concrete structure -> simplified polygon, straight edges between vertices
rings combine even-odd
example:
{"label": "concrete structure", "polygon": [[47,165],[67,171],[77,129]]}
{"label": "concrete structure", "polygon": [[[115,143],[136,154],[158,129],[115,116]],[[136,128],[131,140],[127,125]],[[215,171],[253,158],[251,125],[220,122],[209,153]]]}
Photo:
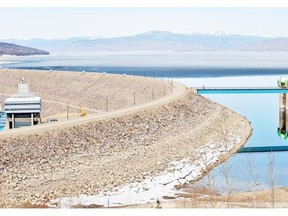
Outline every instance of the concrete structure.
{"label": "concrete structure", "polygon": [[10,129],[25,126],[32,126],[41,122],[40,111],[41,113],[41,99],[40,97],[36,97],[32,94],[29,91],[29,85],[25,83],[19,83],[18,86],[18,93],[13,95],[9,98],[5,100],[4,104],[5,110],[6,115],[7,113],[8,124]]}
{"label": "concrete structure", "polygon": [[284,137],[284,139],[287,139],[288,131],[288,115],[287,111],[288,107],[288,95],[286,94],[279,94],[279,119],[278,136],[280,137]]}

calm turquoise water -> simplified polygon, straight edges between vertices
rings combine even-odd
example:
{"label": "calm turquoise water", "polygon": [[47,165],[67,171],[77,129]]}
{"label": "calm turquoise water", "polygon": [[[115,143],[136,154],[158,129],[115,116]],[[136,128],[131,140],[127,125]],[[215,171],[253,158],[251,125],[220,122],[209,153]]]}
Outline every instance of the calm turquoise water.
{"label": "calm turquoise water", "polygon": [[[224,192],[226,184],[225,181],[225,171],[229,170],[228,174],[232,189],[232,192],[251,190],[251,183],[253,178],[257,181],[257,189],[269,188],[269,183],[271,179],[269,176],[269,164],[273,164],[275,172],[274,174],[276,182],[275,183],[277,187],[288,186],[288,152],[275,152],[273,153],[257,153],[235,154],[225,163],[213,169],[210,174],[214,178],[215,186],[219,192]],[[275,146],[288,145],[288,140],[278,137],[277,130],[279,126],[279,94],[220,94],[208,94],[204,96],[231,109],[244,116],[252,123],[253,132],[248,142],[245,146],[249,147],[256,146]],[[207,177],[195,184],[198,186],[202,186],[207,184]],[[274,157],[274,162],[270,159]],[[252,170],[253,176],[251,173]]]}

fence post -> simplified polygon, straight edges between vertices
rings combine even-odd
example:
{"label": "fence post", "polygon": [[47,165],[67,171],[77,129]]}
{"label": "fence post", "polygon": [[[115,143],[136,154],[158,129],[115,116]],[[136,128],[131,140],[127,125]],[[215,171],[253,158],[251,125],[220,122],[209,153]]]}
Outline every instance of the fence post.
{"label": "fence post", "polygon": [[106,110],[108,113],[108,104],[109,100],[108,102],[108,96],[106,99]]}
{"label": "fence post", "polygon": [[164,95],[166,95],[166,85],[164,83]]}
{"label": "fence post", "polygon": [[66,104],[66,116],[68,120],[69,117],[69,110],[68,101]]}

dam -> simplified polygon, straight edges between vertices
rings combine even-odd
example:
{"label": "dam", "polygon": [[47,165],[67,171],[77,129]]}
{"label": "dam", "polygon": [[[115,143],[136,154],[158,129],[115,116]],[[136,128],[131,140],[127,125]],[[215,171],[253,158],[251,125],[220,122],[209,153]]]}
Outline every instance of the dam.
{"label": "dam", "polygon": [[[185,158],[193,163],[197,152],[190,152],[196,147],[203,150],[207,148],[220,158],[227,154],[232,147],[244,145],[251,132],[250,124],[246,119],[234,112],[199,96],[182,84],[173,83],[173,92],[168,91],[169,82],[138,77],[103,74],[46,72],[3,71],[16,77],[9,84],[13,82],[15,87],[19,77],[24,77],[28,80],[36,94],[43,98],[43,105],[48,99],[52,105],[48,107],[52,113],[60,106],[66,108],[61,102],[66,102],[69,98],[69,103],[75,105],[86,101],[85,106],[105,110],[101,103],[109,96],[109,101],[114,103],[115,111],[104,112],[84,118],[72,119],[66,121],[50,124],[42,124],[38,126],[6,131],[1,134],[2,147],[1,156],[6,160],[3,185],[5,199],[2,205],[11,206],[18,206],[28,201],[33,205],[47,203],[45,192],[52,198],[75,196],[79,193],[87,195],[99,194],[103,191],[112,191],[114,187],[120,190],[122,185],[133,184],[133,191],[124,195],[133,194],[140,198],[139,193],[147,194],[147,190],[137,183],[153,177],[171,167],[170,163]],[[159,176],[160,189],[148,188],[151,197],[145,196],[145,200],[150,200],[170,193],[174,192],[174,182],[178,184],[178,178],[162,190],[163,186]],[[7,89],[7,83],[0,80],[2,92],[11,94],[13,89]],[[210,163],[215,163],[215,157],[204,154],[203,163],[209,158]],[[109,195],[109,206],[115,203],[119,204],[119,200],[112,200]],[[208,130],[212,131],[202,140],[201,134]],[[17,191],[10,187],[12,181],[17,185]],[[206,144],[218,140],[211,148]],[[202,173],[201,166],[195,164],[199,169],[199,177]],[[126,204],[132,204],[126,199],[120,202]],[[222,143],[223,139],[227,140],[224,146],[224,152]],[[228,136],[224,131],[237,136]],[[134,105],[134,95],[136,95],[136,105]],[[73,91],[66,86],[73,86]],[[59,103],[51,103],[57,99]],[[191,177],[197,178],[197,173]],[[46,112],[44,105],[42,112]],[[199,128],[195,132],[195,125]],[[216,131],[220,127],[224,130]],[[154,193],[159,190],[159,194]],[[136,198],[131,201],[136,202]],[[8,178],[12,175],[13,179]]]}

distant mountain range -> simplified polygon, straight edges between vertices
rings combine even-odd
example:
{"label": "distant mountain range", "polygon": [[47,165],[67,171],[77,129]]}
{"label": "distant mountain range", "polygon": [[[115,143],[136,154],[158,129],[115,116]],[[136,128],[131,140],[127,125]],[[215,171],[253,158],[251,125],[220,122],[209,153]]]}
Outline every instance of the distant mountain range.
{"label": "distant mountain range", "polygon": [[51,52],[64,52],[68,53],[83,52],[110,52],[139,51],[220,51],[224,50],[243,51],[288,51],[288,38],[271,38],[254,36],[232,35],[228,35],[222,34],[218,35],[206,34],[179,34],[163,31],[154,31],[141,34],[123,37],[109,38],[91,38],[87,37],[63,39],[41,39],[19,40],[14,39],[4,40],[4,42],[15,43],[24,46],[29,46],[50,51]]}
{"label": "distant mountain range", "polygon": [[49,52],[46,51],[33,48],[21,46],[10,43],[6,43],[0,42],[0,56],[3,55],[13,55],[20,56],[37,55],[49,55]]}

